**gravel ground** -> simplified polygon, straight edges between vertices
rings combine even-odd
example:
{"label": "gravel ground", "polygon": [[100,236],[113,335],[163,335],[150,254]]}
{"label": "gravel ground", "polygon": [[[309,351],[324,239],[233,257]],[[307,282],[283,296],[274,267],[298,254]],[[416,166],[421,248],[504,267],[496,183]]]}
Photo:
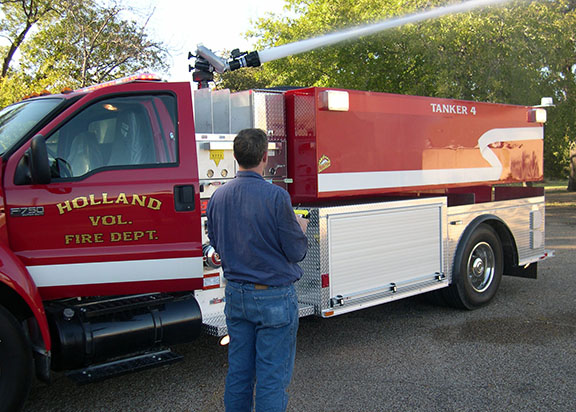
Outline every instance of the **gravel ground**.
{"label": "gravel ground", "polygon": [[[574,282],[576,263],[576,193],[553,193],[546,196],[551,205],[546,211],[547,247],[556,251],[556,257],[540,263],[538,280],[505,277],[494,301],[487,307],[470,312],[434,305],[422,297],[407,299],[329,319],[302,318],[298,339],[298,351],[288,410],[292,412],[436,411],[441,412],[550,411],[567,412],[576,411],[576,304]],[[223,410],[222,398],[226,367],[226,349],[218,346],[215,338],[203,337],[193,343],[174,348],[186,358],[178,364],[124,376],[85,386],[77,386],[61,374],[55,375],[52,385],[35,383],[25,409],[29,412],[55,411],[62,412],[72,411],[125,412],[130,411],[211,412]]]}

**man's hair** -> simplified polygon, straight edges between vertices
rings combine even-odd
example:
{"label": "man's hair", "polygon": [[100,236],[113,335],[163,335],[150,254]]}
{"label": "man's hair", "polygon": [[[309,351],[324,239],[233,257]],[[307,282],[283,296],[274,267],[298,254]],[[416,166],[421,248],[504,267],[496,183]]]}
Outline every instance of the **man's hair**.
{"label": "man's hair", "polygon": [[266,134],[263,130],[254,128],[241,130],[235,138],[233,148],[235,157],[240,166],[246,169],[250,169],[259,165],[263,158],[268,148],[268,142]]}

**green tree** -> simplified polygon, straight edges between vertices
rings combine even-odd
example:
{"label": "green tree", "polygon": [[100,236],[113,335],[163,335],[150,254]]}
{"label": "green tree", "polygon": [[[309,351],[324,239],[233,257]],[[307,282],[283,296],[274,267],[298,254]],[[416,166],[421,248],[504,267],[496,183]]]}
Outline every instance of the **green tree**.
{"label": "green tree", "polygon": [[2,16],[0,23],[0,34],[9,42],[8,46],[1,47],[0,52],[2,56],[2,68],[0,74],[0,78],[6,77],[15,54],[26,38],[33,26],[43,20],[47,20],[53,18],[56,14],[56,2],[51,0],[0,0],[0,16]]}
{"label": "green tree", "polygon": [[81,87],[133,74],[144,69],[166,71],[166,49],[161,43],[152,41],[146,33],[146,23],[140,24],[134,21],[128,21],[120,18],[124,8],[117,5],[103,7],[90,0],[83,0],[70,5],[65,12],[62,19],[40,31],[22,50],[28,72],[34,72],[38,80],[48,79],[50,84],[60,86]]}
{"label": "green tree", "polygon": [[[30,36],[30,28],[25,32],[29,35],[19,43],[20,58],[16,68],[8,68],[6,76],[0,76],[0,106],[5,105],[19,99],[33,91],[49,90],[58,91],[66,87],[75,88],[97,83],[132,74],[144,70],[167,71],[166,59],[167,51],[163,43],[151,40],[147,33],[147,21],[139,22],[124,18],[127,8],[113,2],[104,6],[94,0],[66,0],[58,3],[58,9],[53,7],[50,16],[35,20],[36,30]],[[13,1],[6,0],[2,10],[5,16],[13,22],[9,27],[20,25],[27,28],[26,14],[21,10],[33,0]],[[4,34],[8,33],[8,25],[0,27]]]}

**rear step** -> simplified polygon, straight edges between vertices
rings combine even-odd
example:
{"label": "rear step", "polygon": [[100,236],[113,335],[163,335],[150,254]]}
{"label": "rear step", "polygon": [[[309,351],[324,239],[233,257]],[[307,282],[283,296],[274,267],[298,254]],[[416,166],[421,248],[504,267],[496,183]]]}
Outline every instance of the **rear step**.
{"label": "rear step", "polygon": [[69,372],[67,376],[78,384],[86,384],[100,381],[129,373],[170,364],[181,360],[184,356],[173,353],[170,349],[165,349],[160,351],[148,353],[132,357],[87,367]]}

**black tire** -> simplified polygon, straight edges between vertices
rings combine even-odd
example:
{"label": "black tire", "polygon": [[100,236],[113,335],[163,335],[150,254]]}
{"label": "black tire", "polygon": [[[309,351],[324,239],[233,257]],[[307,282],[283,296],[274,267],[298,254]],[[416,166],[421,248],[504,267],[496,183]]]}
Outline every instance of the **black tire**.
{"label": "black tire", "polygon": [[31,386],[33,374],[33,361],[30,343],[21,326],[14,316],[2,306],[0,306],[0,412],[10,412],[21,411]]}
{"label": "black tire", "polygon": [[455,257],[452,278],[452,285],[442,291],[446,302],[452,306],[459,308],[471,310],[488,304],[494,297],[499,287],[503,271],[503,253],[501,241],[493,228],[486,224],[479,224],[470,235],[464,238],[458,246]]}

